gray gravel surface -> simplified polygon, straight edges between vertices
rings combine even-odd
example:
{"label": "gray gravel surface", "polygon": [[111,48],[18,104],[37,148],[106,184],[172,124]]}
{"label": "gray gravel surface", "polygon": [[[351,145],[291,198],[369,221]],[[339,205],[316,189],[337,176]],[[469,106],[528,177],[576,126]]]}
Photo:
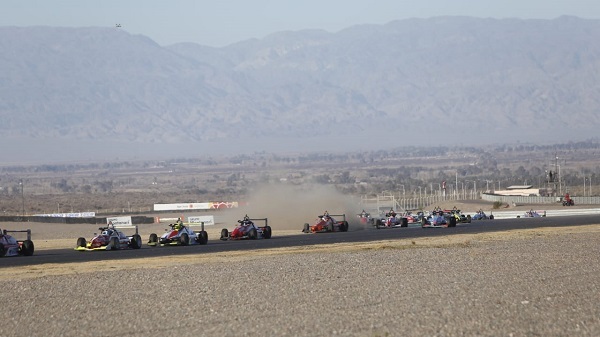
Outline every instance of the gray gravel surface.
{"label": "gray gravel surface", "polygon": [[78,276],[50,276],[2,283],[0,321],[3,336],[257,336],[600,336],[600,233],[585,233],[490,242],[476,242],[444,248],[386,249],[348,253],[307,253],[260,257],[228,264],[208,263],[159,269],[151,268],[82,274]]}

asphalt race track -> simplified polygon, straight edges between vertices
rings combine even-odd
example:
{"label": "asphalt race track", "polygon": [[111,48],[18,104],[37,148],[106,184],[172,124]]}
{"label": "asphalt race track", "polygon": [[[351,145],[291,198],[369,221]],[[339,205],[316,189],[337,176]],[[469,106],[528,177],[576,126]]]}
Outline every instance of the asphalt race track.
{"label": "asphalt race track", "polygon": [[564,217],[551,217],[484,220],[474,221],[469,224],[459,224],[454,228],[429,228],[425,229],[412,224],[407,228],[376,229],[369,226],[364,229],[356,230],[357,225],[351,223],[349,232],[323,233],[286,236],[277,236],[276,225],[273,229],[274,233],[272,238],[263,240],[223,241],[212,239],[204,246],[189,246],[149,247],[144,243],[141,249],[133,250],[82,252],[69,249],[44,250],[38,251],[31,257],[0,258],[0,267],[28,266],[51,263],[70,263],[90,261],[111,260],[192,254],[238,251],[250,249],[263,249],[287,247],[341,243],[365,242],[394,239],[401,239],[460,234],[471,234],[519,229],[547,227],[562,227],[586,225],[599,223],[598,216],[593,214]]}

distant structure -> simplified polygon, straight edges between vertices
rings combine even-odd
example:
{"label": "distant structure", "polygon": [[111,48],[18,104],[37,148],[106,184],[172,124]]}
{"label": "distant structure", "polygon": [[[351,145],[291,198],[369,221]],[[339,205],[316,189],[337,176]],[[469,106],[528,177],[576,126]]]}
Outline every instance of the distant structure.
{"label": "distant structure", "polygon": [[504,190],[496,190],[492,192],[486,192],[486,194],[506,196],[549,196],[550,194],[547,188],[533,188],[533,185],[513,185],[508,187]]}
{"label": "distant structure", "polygon": [[121,28],[122,27],[121,24],[118,23],[114,26],[117,28]]}

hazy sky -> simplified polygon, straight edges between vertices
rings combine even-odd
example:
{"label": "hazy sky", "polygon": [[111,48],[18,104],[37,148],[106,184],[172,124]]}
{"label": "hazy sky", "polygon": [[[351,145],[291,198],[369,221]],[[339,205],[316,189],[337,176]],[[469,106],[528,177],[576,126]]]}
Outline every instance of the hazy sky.
{"label": "hazy sky", "polygon": [[278,31],[319,28],[332,32],[357,24],[382,24],[394,20],[414,17],[423,18],[445,15],[461,15],[477,17],[510,18],[535,18],[550,19],[563,15],[570,15],[596,19],[600,18],[600,0],[295,0],[87,0],[0,0],[0,26],[48,26],[79,27],[96,26],[113,27],[118,23],[129,33],[146,35],[161,45],[183,42],[194,42],[211,46],[221,46],[251,38],[261,38]]}

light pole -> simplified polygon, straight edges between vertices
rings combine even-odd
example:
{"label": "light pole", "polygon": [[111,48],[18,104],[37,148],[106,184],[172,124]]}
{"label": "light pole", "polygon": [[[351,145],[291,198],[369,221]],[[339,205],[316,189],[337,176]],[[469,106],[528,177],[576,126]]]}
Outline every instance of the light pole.
{"label": "light pole", "polygon": [[22,206],[22,215],[24,218],[25,214],[25,208],[24,191],[24,186],[23,179],[20,179],[20,180],[19,184],[21,188]]}

